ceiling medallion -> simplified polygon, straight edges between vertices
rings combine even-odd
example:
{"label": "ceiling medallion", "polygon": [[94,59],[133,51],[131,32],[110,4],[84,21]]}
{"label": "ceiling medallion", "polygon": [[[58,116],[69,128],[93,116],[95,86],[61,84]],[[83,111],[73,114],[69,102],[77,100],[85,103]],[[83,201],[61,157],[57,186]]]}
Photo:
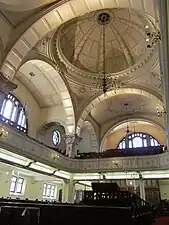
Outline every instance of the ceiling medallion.
{"label": "ceiling medallion", "polygon": [[97,18],[98,23],[102,25],[108,24],[111,20],[111,18],[110,14],[106,12],[103,12],[99,14]]}

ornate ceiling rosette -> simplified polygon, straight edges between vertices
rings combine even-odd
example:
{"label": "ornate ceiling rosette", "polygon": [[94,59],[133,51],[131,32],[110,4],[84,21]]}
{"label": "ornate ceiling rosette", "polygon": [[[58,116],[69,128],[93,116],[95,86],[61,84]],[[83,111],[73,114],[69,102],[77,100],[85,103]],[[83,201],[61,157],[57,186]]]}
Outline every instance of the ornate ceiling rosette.
{"label": "ornate ceiling rosette", "polygon": [[107,77],[117,80],[121,80],[125,83],[137,79],[141,72],[140,70],[149,60],[154,54],[156,48],[155,47],[148,49],[146,43],[146,26],[150,27],[148,32],[152,32],[154,28],[153,22],[145,15],[143,15],[133,10],[124,8],[119,9],[113,8],[115,9],[108,9],[96,11],[74,19],[66,23],[59,28],[53,36],[51,43],[52,56],[58,64],[65,66],[67,71],[66,75],[69,80],[74,81],[80,85],[84,84],[88,86],[92,86],[92,80],[97,79],[103,67],[103,41],[102,39],[103,25],[105,30],[105,46],[106,68]]}

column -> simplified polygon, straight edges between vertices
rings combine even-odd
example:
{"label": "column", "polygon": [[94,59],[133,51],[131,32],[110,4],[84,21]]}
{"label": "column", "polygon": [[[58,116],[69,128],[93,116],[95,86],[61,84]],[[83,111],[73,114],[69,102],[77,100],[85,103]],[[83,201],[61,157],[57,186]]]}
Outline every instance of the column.
{"label": "column", "polygon": [[77,155],[77,151],[79,146],[79,144],[82,139],[82,138],[77,135],[78,134],[75,134],[71,135],[65,135],[66,147],[66,154],[68,157],[73,158]]}
{"label": "column", "polygon": [[66,181],[64,181],[63,188],[63,196],[62,200],[63,198],[63,203],[67,202],[68,203],[74,203],[74,194],[75,188],[73,187],[75,187],[73,179],[73,177],[71,174],[70,180]]}
{"label": "column", "polygon": [[162,83],[162,90],[164,95],[164,99],[166,111],[165,119],[166,125],[167,146],[168,147],[167,149],[169,150],[169,84],[169,40],[168,30],[169,26],[169,19],[168,14],[169,8],[168,1],[165,1],[157,0],[159,11],[160,22],[161,38],[162,40],[159,46],[160,46],[160,63]]}
{"label": "column", "polygon": [[63,186],[62,200],[63,204],[64,203],[68,202],[68,181],[64,181]]}
{"label": "column", "polygon": [[140,179],[140,198],[144,200],[145,202],[146,200],[145,189],[144,180],[142,179]]}
{"label": "column", "polygon": [[71,174],[71,177],[69,181],[68,190],[68,202],[70,203],[74,203],[74,199],[75,187],[73,180],[73,176]]}

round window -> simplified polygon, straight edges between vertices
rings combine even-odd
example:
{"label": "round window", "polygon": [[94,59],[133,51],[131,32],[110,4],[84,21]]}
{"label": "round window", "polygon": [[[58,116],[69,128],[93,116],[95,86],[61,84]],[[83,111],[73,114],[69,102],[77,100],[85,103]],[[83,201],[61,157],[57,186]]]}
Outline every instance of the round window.
{"label": "round window", "polygon": [[53,138],[52,136],[53,143],[55,146],[59,145],[61,140],[61,136],[59,131],[55,130],[54,132],[53,130]]}

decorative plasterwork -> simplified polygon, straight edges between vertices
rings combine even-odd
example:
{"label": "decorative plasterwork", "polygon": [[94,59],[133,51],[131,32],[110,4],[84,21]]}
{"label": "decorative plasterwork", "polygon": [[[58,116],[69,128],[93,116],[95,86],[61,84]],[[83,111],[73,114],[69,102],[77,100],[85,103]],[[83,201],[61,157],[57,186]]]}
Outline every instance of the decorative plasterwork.
{"label": "decorative plasterwork", "polygon": [[93,11],[105,8],[132,8],[139,11],[150,15],[155,18],[156,17],[154,1],[146,1],[142,0],[138,2],[139,1],[135,1],[125,0],[127,1],[120,0],[116,1],[108,0],[97,0],[93,2],[93,0],[70,0],[72,1],[65,2],[46,14],[32,25],[18,40],[11,49],[8,54],[5,60],[1,69],[10,80],[14,75],[18,69],[22,62],[24,58],[32,48],[52,30],[58,28],[62,24],[76,17],[81,16]]}
{"label": "decorative plasterwork", "polygon": [[[123,94],[121,95],[117,95],[112,98],[104,99],[106,100],[102,102],[96,106],[91,110],[91,114],[93,118],[95,118],[96,121],[102,125],[103,125],[107,122],[112,120],[115,118],[120,117],[125,114],[127,114],[131,116],[135,114],[145,114],[143,113],[149,114],[156,115],[157,113],[156,107],[157,108],[161,107],[156,102],[154,99],[150,99],[147,97],[142,95],[132,94]],[[126,109],[126,104],[128,104]]]}
{"label": "decorative plasterwork", "polygon": [[[157,103],[156,104],[160,106],[163,105],[163,101],[154,95],[146,91],[140,90],[142,89],[130,88],[122,88],[118,90],[116,91],[118,92],[110,91],[108,92],[106,98],[106,99],[110,98],[114,96],[126,94],[133,94],[145,96],[145,97],[149,98],[150,101],[153,100]],[[91,102],[83,111],[78,121],[76,130],[78,134],[79,133],[82,126],[87,116],[92,110],[93,109],[98,106],[98,104],[106,100],[105,99],[104,93]]]}
{"label": "decorative plasterwork", "polygon": [[103,12],[107,13],[110,17],[109,23],[105,25],[105,48],[106,64],[105,62],[106,71],[109,75],[115,78],[123,77],[123,79],[136,79],[136,74],[132,74],[138,69],[144,66],[152,56],[154,49],[146,49],[146,39],[145,41],[146,33],[145,26],[148,25],[152,31],[154,29],[151,22],[146,16],[134,11],[127,9],[107,9],[99,11],[93,12],[64,24],[54,35],[52,43],[52,50],[55,59],[63,62],[67,69],[69,77],[74,79],[78,82],[81,82],[82,76],[85,84],[91,84],[91,79],[98,76],[99,72],[103,70],[103,45],[102,36],[103,28],[98,21],[98,16]]}

